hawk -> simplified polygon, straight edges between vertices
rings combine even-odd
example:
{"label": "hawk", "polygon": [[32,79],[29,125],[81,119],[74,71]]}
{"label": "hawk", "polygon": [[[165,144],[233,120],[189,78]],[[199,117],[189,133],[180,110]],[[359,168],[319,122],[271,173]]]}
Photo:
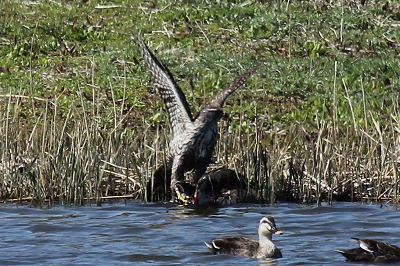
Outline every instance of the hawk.
{"label": "hawk", "polygon": [[193,117],[188,103],[184,94],[167,67],[161,63],[144,42],[141,38],[136,37],[141,53],[144,58],[145,64],[151,73],[152,79],[156,87],[158,95],[163,99],[172,129],[172,139],[169,144],[169,153],[166,162],[166,170],[171,172],[171,180],[172,202],[175,198],[175,192],[179,200],[186,201],[180,194],[176,186],[178,182],[183,181],[185,172],[195,169],[195,181],[197,182],[205,172],[212,159],[213,152],[218,139],[218,127],[217,122],[222,118],[223,114],[222,107],[227,98],[251,76],[258,68],[254,67],[239,76],[226,88],[209,101],[199,112],[197,116]]}

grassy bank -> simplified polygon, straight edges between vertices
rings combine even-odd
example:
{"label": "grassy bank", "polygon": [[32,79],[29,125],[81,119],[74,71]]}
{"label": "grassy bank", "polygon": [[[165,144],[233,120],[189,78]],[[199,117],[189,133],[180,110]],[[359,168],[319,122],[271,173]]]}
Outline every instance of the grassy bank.
{"label": "grassy bank", "polygon": [[73,204],[115,196],[143,198],[146,183],[163,158],[170,135],[167,117],[161,100],[156,95],[136,46],[130,37],[133,32],[139,32],[162,61],[168,66],[183,89],[194,113],[212,96],[233,80],[235,76],[257,63],[262,63],[260,71],[228,100],[225,109],[230,118],[220,122],[221,135],[215,154],[217,163],[211,167],[227,166],[246,176],[253,184],[252,193],[261,201],[290,200],[311,202],[335,198],[349,200],[364,198],[375,200],[397,200],[400,150],[400,121],[399,104],[400,74],[400,4],[396,1],[294,1],[256,1],[221,3],[214,1],[193,2],[189,1],[116,1],[104,3],[100,1],[6,1],[0,4],[0,164],[0,196],[3,201],[28,199]]}

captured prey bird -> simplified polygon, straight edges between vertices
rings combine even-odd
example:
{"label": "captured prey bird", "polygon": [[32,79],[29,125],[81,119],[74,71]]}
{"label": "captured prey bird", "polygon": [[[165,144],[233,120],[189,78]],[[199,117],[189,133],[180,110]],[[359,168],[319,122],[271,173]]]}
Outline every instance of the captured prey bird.
{"label": "captured prey bird", "polygon": [[171,170],[171,185],[172,197],[171,201],[175,201],[175,194],[180,201],[186,203],[187,199],[183,197],[177,188],[177,183],[184,181],[184,173],[195,169],[195,183],[199,180],[205,172],[212,159],[213,152],[218,139],[218,127],[217,122],[222,118],[224,114],[222,110],[223,105],[227,98],[239,87],[256,71],[258,67],[254,67],[236,78],[232,83],[208,102],[200,111],[197,116],[193,117],[188,103],[184,94],[167,67],[159,61],[145,43],[144,41],[135,36],[144,59],[146,67],[150,70],[153,82],[154,82],[159,96],[163,99],[167,113],[169,118],[173,136],[169,144],[169,153],[166,160],[166,172]]}
{"label": "captured prey bird", "polygon": [[281,252],[272,241],[272,234],[276,234],[278,235],[282,234],[282,231],[278,230],[276,226],[274,218],[270,216],[271,217],[263,217],[260,221],[258,231],[259,239],[255,239],[243,236],[230,237],[218,239],[215,239],[210,243],[205,242],[206,246],[211,250],[214,255],[219,254],[227,254],[237,256],[242,256],[246,257],[262,259],[271,258],[281,258],[282,254]]}
{"label": "captured prey bird", "polygon": [[369,239],[365,239],[351,238],[356,241],[357,241],[360,247],[359,248],[339,250],[334,250],[341,254],[349,261],[368,262],[381,263],[400,262],[400,247],[387,243]]}

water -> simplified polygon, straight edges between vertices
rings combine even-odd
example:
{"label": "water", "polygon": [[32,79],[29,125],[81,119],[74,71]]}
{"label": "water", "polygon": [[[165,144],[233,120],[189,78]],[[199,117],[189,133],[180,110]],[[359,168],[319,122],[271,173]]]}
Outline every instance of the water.
{"label": "water", "polygon": [[[344,265],[344,257],[333,251],[338,248],[355,248],[357,243],[350,241],[350,237],[372,238],[400,245],[400,215],[394,206],[386,205],[351,203],[334,203],[333,207],[327,206],[320,207],[281,203],[274,206],[260,205],[237,205],[216,209],[210,208],[199,210],[159,203],[155,204],[144,204],[136,202],[105,204],[100,207],[77,207],[73,208],[57,207],[46,209],[31,208],[25,205],[1,205],[0,210],[0,265],[143,265],[147,264],[158,265],[202,265],[206,264],[231,265],[301,265],[305,264],[322,265]],[[283,258],[275,260],[271,259],[266,261],[222,255],[211,255],[203,242],[217,237],[245,235],[257,238],[257,229],[260,218],[266,215],[273,215],[278,227],[285,234],[274,237],[275,244],[282,250]]]}

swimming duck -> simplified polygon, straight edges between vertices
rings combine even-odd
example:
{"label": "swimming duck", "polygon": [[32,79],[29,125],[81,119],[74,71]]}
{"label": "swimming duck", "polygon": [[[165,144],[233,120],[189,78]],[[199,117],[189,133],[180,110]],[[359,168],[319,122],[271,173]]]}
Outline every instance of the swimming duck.
{"label": "swimming duck", "polygon": [[246,257],[262,259],[269,258],[281,258],[282,254],[272,241],[272,234],[282,234],[282,231],[279,231],[276,226],[275,221],[273,217],[263,217],[260,221],[258,230],[259,236],[259,240],[247,237],[242,236],[236,237],[231,237],[220,239],[215,239],[210,243],[205,242],[206,246],[215,254],[228,254],[238,256],[242,256]]}
{"label": "swimming duck", "polygon": [[360,246],[359,248],[350,249],[346,250],[334,250],[341,254],[349,261],[363,261],[380,263],[385,262],[391,262],[400,261],[400,248],[394,245],[378,241],[368,239],[364,239],[352,238],[358,242]]}

